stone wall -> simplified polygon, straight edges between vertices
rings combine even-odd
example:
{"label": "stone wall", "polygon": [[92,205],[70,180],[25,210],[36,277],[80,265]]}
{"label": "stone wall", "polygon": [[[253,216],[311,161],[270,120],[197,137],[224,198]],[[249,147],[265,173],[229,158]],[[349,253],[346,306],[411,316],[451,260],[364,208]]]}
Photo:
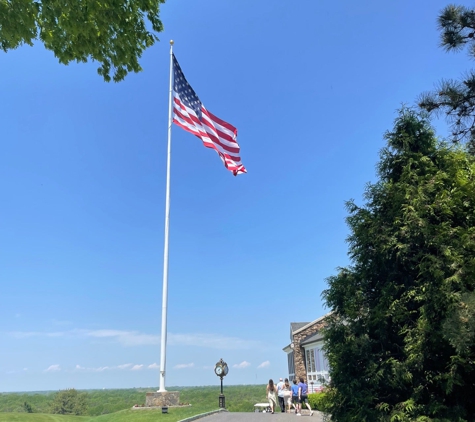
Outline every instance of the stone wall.
{"label": "stone wall", "polygon": [[165,392],[146,393],[146,399],[145,406],[147,407],[156,406],[160,407],[165,406],[177,406],[181,403],[179,398],[180,394],[178,391],[168,391]]}
{"label": "stone wall", "polygon": [[305,329],[292,336],[292,341],[294,345],[294,356],[295,378],[303,377],[306,381],[307,375],[305,361],[305,355],[303,346],[300,345],[302,341],[310,335],[314,334],[326,325],[324,320],[319,320]]}

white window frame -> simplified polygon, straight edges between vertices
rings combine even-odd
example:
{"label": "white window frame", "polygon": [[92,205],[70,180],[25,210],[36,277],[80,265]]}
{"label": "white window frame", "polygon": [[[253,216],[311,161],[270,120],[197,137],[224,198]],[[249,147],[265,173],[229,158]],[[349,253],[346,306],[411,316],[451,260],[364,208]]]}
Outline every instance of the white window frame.
{"label": "white window frame", "polygon": [[320,391],[323,387],[324,383],[328,383],[330,381],[329,368],[327,359],[323,350],[323,341],[311,344],[304,346],[306,371],[307,375],[307,382],[309,390],[309,393]]}
{"label": "white window frame", "polygon": [[294,353],[292,350],[289,354],[288,352],[288,366],[289,378],[290,382],[292,382],[295,376],[295,366]]}

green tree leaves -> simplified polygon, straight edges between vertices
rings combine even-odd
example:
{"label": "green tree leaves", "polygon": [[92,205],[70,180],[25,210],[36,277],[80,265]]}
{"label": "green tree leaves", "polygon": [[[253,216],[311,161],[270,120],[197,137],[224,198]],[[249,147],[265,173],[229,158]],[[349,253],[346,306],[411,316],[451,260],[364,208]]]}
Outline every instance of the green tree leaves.
{"label": "green tree leaves", "polygon": [[138,72],[142,70],[138,60],[145,49],[153,45],[159,38],[147,28],[147,19],[154,32],[160,32],[164,29],[159,17],[159,7],[166,0],[44,0],[37,2],[30,0],[0,0],[0,46],[5,52],[24,44],[33,45],[34,40],[39,38],[47,49],[52,50],[61,64],[67,64],[73,61],[84,62],[91,60],[100,62],[98,72],[107,82],[112,79],[116,82],[123,80],[128,72]]}
{"label": "green tree leaves", "polygon": [[347,220],[351,231],[348,241],[352,266],[340,269],[338,275],[328,278],[329,287],[323,294],[328,306],[334,311],[325,334],[334,390],[332,394],[332,415],[337,421],[436,420],[475,420],[473,365],[475,350],[474,335],[466,335],[473,327],[475,315],[468,304],[475,289],[475,160],[464,148],[438,143],[426,117],[409,110],[402,110],[395,123],[394,130],[386,134],[387,145],[381,152],[378,166],[379,182],[367,186],[364,206],[359,207],[351,200],[347,205],[349,212]]}
{"label": "green tree leaves", "polygon": [[463,358],[466,356],[470,357],[471,347],[474,343],[475,333],[475,292],[466,292],[461,294],[457,292],[457,293],[453,295],[453,299],[449,314],[443,325],[444,332],[444,336]]}
{"label": "green tree leaves", "polygon": [[74,389],[70,389],[64,390],[58,392],[55,396],[50,409],[51,413],[57,414],[83,415],[87,414],[87,393],[80,393]]}
{"label": "green tree leaves", "polygon": [[39,11],[39,4],[31,0],[20,0],[16,1],[6,0],[0,0],[0,47],[5,51],[16,48],[23,43],[33,46],[33,42],[37,34],[36,21]]}

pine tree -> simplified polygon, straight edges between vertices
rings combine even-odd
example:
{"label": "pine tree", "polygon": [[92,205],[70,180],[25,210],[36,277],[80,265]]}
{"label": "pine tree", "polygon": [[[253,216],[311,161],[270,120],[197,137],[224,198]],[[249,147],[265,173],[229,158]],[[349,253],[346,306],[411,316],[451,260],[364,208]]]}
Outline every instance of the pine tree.
{"label": "pine tree", "polygon": [[333,419],[340,422],[405,421],[475,421],[475,345],[472,328],[475,320],[462,304],[474,299],[475,285],[475,160],[463,146],[438,143],[427,118],[409,110],[402,110],[396,120],[394,130],[386,134],[387,146],[382,150],[378,169],[379,181],[366,187],[364,206],[360,207],[353,201],[348,202],[350,235],[348,240],[351,266],[340,268],[338,274],[328,278],[329,288],[322,294],[333,313],[325,334],[327,353],[331,369],[332,386],[331,393]]}
{"label": "pine tree", "polygon": [[87,393],[80,393],[75,389],[60,390],[55,396],[50,409],[51,413],[56,414],[83,415],[87,414]]}
{"label": "pine tree", "polygon": [[[426,111],[445,114],[452,128],[452,138],[456,142],[466,139],[470,147],[470,151],[475,154],[475,71],[471,70],[460,80],[443,80],[433,92],[422,93],[418,101],[419,106]],[[441,46],[448,51],[454,51],[461,50],[467,46],[469,55],[475,59],[475,9],[462,6],[448,5],[440,14],[438,18],[438,25],[441,32]]]}

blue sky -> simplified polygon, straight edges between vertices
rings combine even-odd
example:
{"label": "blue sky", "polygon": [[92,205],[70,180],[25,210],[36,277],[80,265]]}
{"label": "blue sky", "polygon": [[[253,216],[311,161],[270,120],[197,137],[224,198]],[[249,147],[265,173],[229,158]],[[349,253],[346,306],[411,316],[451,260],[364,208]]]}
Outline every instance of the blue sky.
{"label": "blue sky", "polygon": [[[366,182],[375,181],[375,167],[385,131],[391,129],[398,108],[404,103],[411,106],[420,93],[430,89],[442,78],[456,78],[472,65],[465,53],[447,54],[440,47],[435,18],[447,1],[305,0],[292,3],[281,1],[170,0],[161,8],[165,31],[159,35],[161,41],[145,53],[141,61],[144,71],[118,84],[106,84],[96,73],[97,63],[62,65],[40,44],[0,54],[0,147],[0,391],[18,391],[159,386],[159,375],[168,99],[169,39],[175,39],[175,53],[187,79],[209,111],[238,127],[242,161],[249,173],[234,178],[223,166],[216,153],[203,147],[199,139],[174,126],[172,151],[167,386],[219,385],[212,368],[221,357],[231,366],[225,384],[254,384],[287,375],[287,360],[282,348],[289,343],[289,322],[312,321],[328,311],[320,297],[326,278],[348,263],[344,201],[354,198],[360,204]],[[444,124],[438,122],[439,135],[446,135]]]}

